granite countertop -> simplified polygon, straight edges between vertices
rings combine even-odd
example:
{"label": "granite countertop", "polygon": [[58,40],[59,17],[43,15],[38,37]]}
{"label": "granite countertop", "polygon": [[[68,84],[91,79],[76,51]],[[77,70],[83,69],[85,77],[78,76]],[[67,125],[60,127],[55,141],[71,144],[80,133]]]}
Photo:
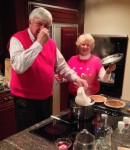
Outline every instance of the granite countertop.
{"label": "granite countertop", "polygon": [[30,130],[34,129],[39,126],[51,120],[51,118],[47,119],[46,120],[39,123],[29,128],[24,130],[9,137],[1,141],[0,142],[0,150],[56,150],[56,147],[52,144],[48,142],[49,141],[43,139],[39,137],[34,135],[34,134],[29,133]]}
{"label": "granite countertop", "polygon": [[0,89],[0,94],[8,92],[10,92],[10,89],[8,88],[4,89]]}
{"label": "granite countertop", "polygon": [[[55,145],[51,143],[46,140],[35,135],[30,133],[29,131],[38,127],[52,120],[52,118],[49,118],[45,120],[37,124],[36,124],[33,126],[20,132],[13,135],[1,141],[0,142],[0,150],[56,150],[56,149]],[[112,141],[112,150],[117,150],[117,147],[115,145],[115,141]],[[62,115],[66,113],[66,111],[65,111],[60,114],[61,115]],[[127,102],[127,106],[126,108],[128,107],[128,103]],[[112,118],[110,119],[111,121],[112,123]],[[118,116],[117,119],[118,121]]]}

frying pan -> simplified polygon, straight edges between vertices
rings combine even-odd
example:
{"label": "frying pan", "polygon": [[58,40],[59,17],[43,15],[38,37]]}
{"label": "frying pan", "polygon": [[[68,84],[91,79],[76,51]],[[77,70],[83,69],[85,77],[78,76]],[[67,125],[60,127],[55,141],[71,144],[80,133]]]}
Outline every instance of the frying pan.
{"label": "frying pan", "polygon": [[101,64],[105,66],[119,62],[123,57],[123,54],[121,53],[117,53],[106,57],[101,60]]}

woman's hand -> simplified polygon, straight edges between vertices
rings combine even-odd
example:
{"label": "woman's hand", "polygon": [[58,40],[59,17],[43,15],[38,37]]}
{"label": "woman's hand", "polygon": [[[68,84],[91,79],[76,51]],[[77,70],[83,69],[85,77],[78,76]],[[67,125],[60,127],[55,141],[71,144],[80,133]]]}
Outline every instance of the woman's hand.
{"label": "woman's hand", "polygon": [[106,70],[106,74],[109,74],[116,69],[116,64],[110,64],[108,68]]}

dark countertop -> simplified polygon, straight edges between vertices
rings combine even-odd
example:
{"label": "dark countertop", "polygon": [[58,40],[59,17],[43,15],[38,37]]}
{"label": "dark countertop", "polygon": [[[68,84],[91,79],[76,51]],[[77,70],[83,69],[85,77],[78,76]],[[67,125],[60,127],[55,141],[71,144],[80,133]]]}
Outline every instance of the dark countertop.
{"label": "dark countertop", "polygon": [[[46,123],[51,120],[53,119],[51,118],[49,118],[45,120],[27,129],[22,131],[22,132],[17,133],[1,141],[0,142],[0,150],[56,150],[56,147],[52,144],[46,140],[39,137],[33,134],[29,133],[29,131],[36,128],[37,127],[41,126],[41,125]],[[115,142],[117,141],[117,140],[112,142],[112,150],[117,150]],[[61,115],[62,115],[67,112],[65,111],[60,114]],[[127,109],[128,105],[129,102],[128,102],[125,108]],[[110,118],[111,122],[112,122],[111,116]],[[117,116],[117,122],[119,118]]]}
{"label": "dark countertop", "polygon": [[11,89],[8,88],[0,90],[0,94],[10,92],[10,90]]}
{"label": "dark countertop", "polygon": [[33,129],[34,129],[39,126],[49,121],[50,120],[52,119],[50,118],[48,119],[46,119],[46,120],[39,123],[25,130],[15,134],[1,141],[0,142],[0,150],[56,150],[56,147],[50,143],[49,143],[45,140],[41,138],[30,133],[28,132]]}

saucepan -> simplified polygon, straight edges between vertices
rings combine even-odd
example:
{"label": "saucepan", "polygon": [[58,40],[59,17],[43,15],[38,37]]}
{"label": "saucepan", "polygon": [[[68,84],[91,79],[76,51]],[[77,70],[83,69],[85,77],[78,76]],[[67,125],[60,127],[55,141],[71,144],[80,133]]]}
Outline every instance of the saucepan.
{"label": "saucepan", "polygon": [[123,54],[121,53],[117,53],[106,57],[101,60],[101,64],[103,64],[105,66],[119,62],[123,57]]}
{"label": "saucepan", "polygon": [[82,120],[88,119],[92,117],[94,113],[94,105],[95,103],[93,99],[92,101],[92,105],[86,106],[80,106],[75,103],[75,100],[71,100],[70,104],[72,112],[77,119]]}

